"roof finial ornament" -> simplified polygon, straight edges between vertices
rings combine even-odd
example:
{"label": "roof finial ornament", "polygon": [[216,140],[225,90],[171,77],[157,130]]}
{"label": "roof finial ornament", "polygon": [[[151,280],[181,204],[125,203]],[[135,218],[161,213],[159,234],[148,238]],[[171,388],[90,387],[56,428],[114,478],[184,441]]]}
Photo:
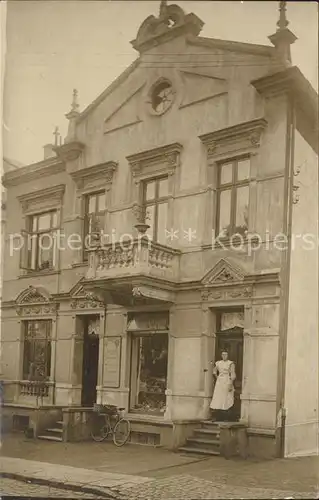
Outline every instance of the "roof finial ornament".
{"label": "roof finial ornament", "polygon": [[72,111],[78,111],[79,106],[78,101],[78,93],[77,89],[73,89],[72,99],[71,110]]}
{"label": "roof finial ornament", "polygon": [[287,3],[286,1],[280,1],[279,4],[279,19],[277,23],[278,28],[276,29],[278,30],[276,31],[285,29],[289,24],[289,22],[286,17]]}
{"label": "roof finial ornament", "polygon": [[166,17],[167,7],[167,0],[161,0],[159,14],[160,18],[164,18]]}
{"label": "roof finial ornament", "polygon": [[276,32],[272,35],[268,37],[273,45],[274,45],[281,60],[290,66],[291,62],[291,52],[290,47],[298,38],[292,33],[288,27],[289,22],[286,17],[287,3],[286,1],[279,1],[279,19],[277,23],[277,28]]}
{"label": "roof finial ornament", "polygon": [[60,127],[56,126],[53,133],[54,137],[55,137],[54,142],[55,147],[59,146],[60,145],[59,142],[60,135],[59,128]]}

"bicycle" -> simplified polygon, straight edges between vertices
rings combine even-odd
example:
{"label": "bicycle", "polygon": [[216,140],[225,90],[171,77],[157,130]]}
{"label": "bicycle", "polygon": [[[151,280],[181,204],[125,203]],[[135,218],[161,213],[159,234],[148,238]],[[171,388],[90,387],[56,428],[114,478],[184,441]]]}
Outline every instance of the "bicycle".
{"label": "bicycle", "polygon": [[[127,443],[130,436],[131,429],[131,425],[129,420],[123,417],[124,408],[118,408],[113,405],[104,405],[94,404],[93,411],[95,415],[91,431],[91,436],[94,441],[101,442],[112,434],[113,442],[116,446],[120,447]],[[111,420],[115,420],[113,424]]]}

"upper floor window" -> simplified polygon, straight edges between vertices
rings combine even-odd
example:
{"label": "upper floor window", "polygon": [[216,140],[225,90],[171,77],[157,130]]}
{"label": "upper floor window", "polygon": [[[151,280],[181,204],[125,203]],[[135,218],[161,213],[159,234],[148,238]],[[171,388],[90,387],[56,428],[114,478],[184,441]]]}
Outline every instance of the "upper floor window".
{"label": "upper floor window", "polygon": [[250,172],[250,157],[238,158],[218,165],[217,196],[217,219],[216,223],[217,235],[227,238],[235,234],[246,235],[248,231],[249,186]]}
{"label": "upper floor window", "polygon": [[51,363],[51,320],[34,320],[23,322],[24,330],[24,342],[23,365],[23,380],[38,381],[45,380],[50,377]]}
{"label": "upper floor window", "polygon": [[55,236],[58,223],[57,218],[57,211],[54,210],[34,215],[27,216],[27,230],[24,232],[26,236],[22,250],[21,257],[22,257],[21,268],[25,268],[29,270],[38,271],[53,269],[55,265],[56,257],[56,240]]}
{"label": "upper floor window", "polygon": [[147,233],[154,241],[165,244],[166,240],[167,219],[168,211],[168,177],[161,177],[145,181],[143,193],[143,202],[146,213],[146,222],[150,227]]}
{"label": "upper floor window", "polygon": [[93,193],[85,196],[84,203],[84,259],[87,260],[88,254],[88,247],[91,242],[91,236],[95,233],[99,233],[104,230],[104,222],[105,218],[106,204],[105,191],[101,191],[99,192]]}

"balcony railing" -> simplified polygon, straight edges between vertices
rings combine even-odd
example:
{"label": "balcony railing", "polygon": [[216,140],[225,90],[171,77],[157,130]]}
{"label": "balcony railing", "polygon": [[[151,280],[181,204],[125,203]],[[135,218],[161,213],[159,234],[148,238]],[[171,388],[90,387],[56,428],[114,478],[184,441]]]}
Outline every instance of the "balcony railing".
{"label": "balcony railing", "polygon": [[146,236],[133,241],[125,242],[119,242],[98,247],[90,250],[89,265],[87,275],[87,279],[96,279],[143,275],[147,275],[170,280],[178,280],[180,251],[151,241]]}
{"label": "balcony railing", "polygon": [[38,398],[42,398],[47,397],[49,396],[49,392],[50,384],[46,382],[34,381],[21,381],[19,382],[20,390],[20,395],[23,396],[32,396]]}

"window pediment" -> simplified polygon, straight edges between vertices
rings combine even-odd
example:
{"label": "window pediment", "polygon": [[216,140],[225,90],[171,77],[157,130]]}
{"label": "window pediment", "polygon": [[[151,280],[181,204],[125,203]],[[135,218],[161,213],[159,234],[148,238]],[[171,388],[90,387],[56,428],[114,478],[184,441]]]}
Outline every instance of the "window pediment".
{"label": "window pediment", "polygon": [[78,189],[84,189],[89,187],[99,185],[99,186],[112,183],[114,173],[117,169],[118,163],[113,161],[108,162],[84,168],[71,173],[71,176],[75,183]]}
{"label": "window pediment", "polygon": [[267,121],[263,118],[262,118],[242,123],[206,134],[199,136],[199,138],[206,147],[208,158],[222,157],[226,155],[228,156],[248,151],[252,151],[260,146],[261,136],[267,125]]}
{"label": "window pediment", "polygon": [[41,287],[36,287],[30,286],[21,292],[18,296],[15,302],[17,314],[24,317],[35,316],[50,315],[55,314],[58,308],[58,304],[54,302],[50,294],[46,290]]}
{"label": "window pediment", "polygon": [[143,178],[157,174],[164,174],[173,175],[177,166],[179,166],[180,155],[183,147],[180,143],[175,143],[128,156],[126,157],[129,163],[133,177]]}
{"label": "window pediment", "polygon": [[60,206],[62,202],[63,196],[65,191],[65,187],[64,183],[59,185],[32,192],[19,196],[18,198],[22,206],[22,209],[24,213],[44,210],[52,208],[56,208]]}

